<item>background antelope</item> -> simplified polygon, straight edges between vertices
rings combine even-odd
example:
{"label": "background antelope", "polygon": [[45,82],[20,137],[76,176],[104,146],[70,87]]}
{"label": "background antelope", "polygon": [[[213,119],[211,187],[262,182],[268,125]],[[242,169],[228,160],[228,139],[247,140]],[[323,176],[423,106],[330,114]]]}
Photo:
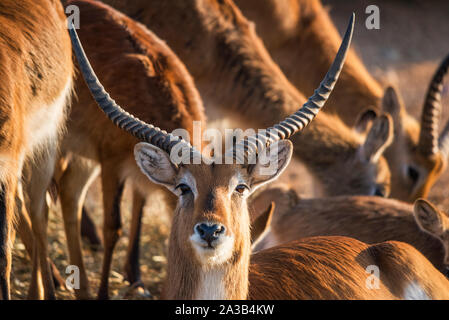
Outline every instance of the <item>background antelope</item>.
{"label": "background antelope", "polygon": [[[99,82],[88,62],[75,31],[71,29],[71,37],[82,72],[99,106],[114,123],[143,141],[135,146],[136,162],[148,178],[166,187],[179,197],[178,205],[175,211],[170,239],[168,276],[165,297],[173,299],[195,299],[304,298],[416,298],[416,295],[439,299],[448,297],[449,282],[418,251],[403,243],[389,242],[370,247],[350,238],[314,238],[261,253],[254,257],[250,266],[250,223],[246,200],[248,195],[262,185],[276,179],[289,163],[293,147],[288,138],[305,127],[314,117],[324,104],[338,78],[351,39],[353,24],[352,18],[336,58],[324,80],[313,96],[294,114],[278,124],[269,128],[267,136],[255,135],[238,142],[235,148],[226,152],[224,156],[244,160],[244,164],[197,164],[173,162],[170,156],[173,149],[177,145],[187,152],[185,159],[189,160],[202,154],[183,140],[174,137],[129,115],[110,98]],[[365,286],[365,268],[371,264],[380,264],[380,269],[387,270],[379,290],[373,291]],[[269,160],[277,164],[275,171],[268,174],[262,171],[268,165],[261,160],[264,148],[275,148],[276,152],[270,153]],[[258,153],[255,164],[248,162]],[[339,286],[335,288],[329,284],[337,282]]]}
{"label": "background antelope", "polygon": [[15,203],[15,197],[25,164],[41,168],[38,172],[34,171],[32,179],[25,186],[30,200],[28,205],[33,219],[33,230],[36,236],[36,244],[40,254],[40,264],[46,287],[46,298],[54,298],[54,290],[46,258],[46,234],[45,230],[46,222],[43,208],[45,199],[44,195],[52,175],[54,157],[58,143],[58,137],[64,121],[66,106],[71,94],[73,69],[72,65],[70,43],[67,33],[64,13],[60,1],[16,1],[4,0],[0,5],[0,72],[2,80],[0,87],[0,112],[2,121],[0,137],[1,160],[0,235],[0,291],[3,299],[9,299],[11,259],[10,239]]}
{"label": "background antelope", "polygon": [[[255,214],[262,212],[271,201],[275,201],[276,208],[272,218],[269,231],[256,247],[256,250],[262,250],[302,238],[318,236],[344,236],[354,238],[365,243],[373,244],[391,240],[400,241],[410,244],[423,254],[437,269],[444,273],[448,272],[449,262],[447,258],[449,251],[449,242],[444,238],[445,222],[448,218],[429,203],[422,200],[416,202],[415,206],[397,200],[366,196],[346,196],[310,199],[300,199],[293,190],[284,186],[279,186],[262,191],[252,202]],[[434,221],[433,227],[422,228],[422,221]],[[431,230],[442,230],[440,233]]]}
{"label": "background antelope", "polygon": [[[439,140],[438,125],[441,107],[442,82],[449,66],[449,56],[444,60],[432,79],[422,110],[420,122],[416,121],[407,111],[395,89],[388,87],[384,93],[381,86],[370,74],[354,52],[350,52],[342,77],[324,112],[336,113],[347,125],[356,126],[361,113],[365,112],[367,108],[392,113],[395,130],[395,139],[385,154],[392,173],[391,197],[412,202],[419,197],[426,197],[431,187],[444,170],[448,158],[445,143],[445,133]],[[274,60],[280,67],[291,83],[306,94],[312,94],[315,85],[330,64],[338,48],[340,38],[336,28],[319,0],[296,0],[292,1],[274,0],[236,0],[236,3],[248,19],[256,23],[258,33]],[[381,9],[384,14],[388,9]]]}
{"label": "background antelope", "polygon": [[[106,5],[93,1],[70,1],[66,4],[79,6],[82,22],[79,33],[92,64],[96,69],[107,90],[111,92],[119,103],[126,105],[128,111],[142,119],[170,130],[185,128],[191,135],[194,121],[204,122],[205,119],[201,100],[190,76],[182,63],[160,39],[146,28]],[[89,298],[88,282],[82,257],[80,237],[80,225],[81,211],[87,189],[99,172],[96,162],[100,164],[103,196],[104,222],[103,230],[104,238],[104,256],[101,282],[98,296],[102,299],[108,298],[108,281],[113,251],[121,232],[120,202],[124,187],[125,180],[131,178],[134,191],[133,221],[131,239],[137,239],[140,231],[140,223],[145,197],[159,188],[151,183],[142,175],[133,158],[133,148],[137,140],[114,126],[98,109],[81,77],[75,84],[77,98],[72,107],[68,120],[67,132],[64,137],[61,148],[64,154],[72,153],[73,157],[59,179],[59,191],[70,256],[70,263],[79,266],[81,278],[80,289],[75,291],[78,298]],[[127,276],[131,283],[140,282],[139,267],[131,263],[138,259],[138,244],[130,240],[128,253]],[[171,208],[172,196],[167,194],[167,204]]]}

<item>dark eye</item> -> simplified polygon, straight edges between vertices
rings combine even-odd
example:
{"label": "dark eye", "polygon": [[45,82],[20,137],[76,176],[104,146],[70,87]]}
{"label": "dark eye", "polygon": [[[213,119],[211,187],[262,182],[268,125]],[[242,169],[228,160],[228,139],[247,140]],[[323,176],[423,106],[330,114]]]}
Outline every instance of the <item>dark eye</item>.
{"label": "dark eye", "polygon": [[243,184],[239,184],[235,189],[235,191],[239,193],[240,194],[244,194],[245,191],[250,189],[245,185]]}
{"label": "dark eye", "polygon": [[191,188],[188,185],[184,184],[180,184],[174,189],[179,189],[181,191],[181,195],[185,195],[191,192]]}
{"label": "dark eye", "polygon": [[409,165],[407,172],[408,175],[411,180],[415,183],[418,181],[419,176],[419,172],[414,168],[410,166]]}
{"label": "dark eye", "polygon": [[385,192],[380,188],[376,188],[375,191],[374,195],[377,196],[381,197],[385,197]]}
{"label": "dark eye", "polygon": [[380,185],[376,185],[376,187],[374,191],[374,195],[376,196],[383,197],[388,197],[389,191],[388,193],[388,189],[385,185],[381,184],[378,184]]}

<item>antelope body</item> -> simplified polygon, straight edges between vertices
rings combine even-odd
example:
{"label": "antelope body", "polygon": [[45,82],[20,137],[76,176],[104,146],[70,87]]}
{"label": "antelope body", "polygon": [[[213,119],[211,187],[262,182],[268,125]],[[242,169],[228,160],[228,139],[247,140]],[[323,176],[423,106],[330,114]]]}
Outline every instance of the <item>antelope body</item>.
{"label": "antelope body", "polygon": [[39,250],[41,272],[44,278],[47,298],[54,298],[54,290],[46,258],[46,240],[44,207],[45,193],[52,175],[52,169],[60,132],[63,127],[67,105],[71,94],[73,69],[70,41],[67,34],[65,16],[59,1],[18,1],[4,0],[0,5],[0,105],[1,122],[0,129],[0,183],[1,187],[0,206],[0,290],[2,299],[10,299],[9,280],[11,264],[11,236],[16,194],[22,193],[19,185],[25,165],[31,168],[35,166],[40,168],[39,172],[34,172],[32,182],[27,182],[26,189],[36,190],[27,194],[30,200],[28,204],[33,220],[33,230],[36,236],[36,245]]}
{"label": "antelope body", "polygon": [[271,201],[280,199],[270,225],[270,230],[257,246],[255,250],[262,250],[298,239],[319,236],[342,236],[354,238],[368,244],[374,244],[391,240],[404,242],[410,244],[423,254],[438,270],[445,272],[449,265],[447,244],[435,234],[432,235],[420,226],[412,205],[396,200],[365,196],[346,196],[310,199],[292,199],[291,190],[282,188],[266,189],[254,199],[253,204],[257,211]]}
{"label": "antelope body", "polygon": [[[417,251],[408,245],[400,243],[384,243],[371,247],[352,239],[340,238],[316,238],[272,250],[253,257],[253,262],[250,266],[251,239],[247,197],[259,187],[277,178],[288,164],[293,152],[292,143],[286,139],[304,128],[322,108],[338,78],[351,39],[353,23],[352,18],[337,56],[325,78],[313,96],[296,112],[279,123],[269,128],[266,136],[254,135],[237,142],[235,148],[226,151],[225,156],[244,163],[221,164],[207,163],[207,156],[203,156],[185,141],[174,137],[129,115],[110,98],[100,84],[88,62],[75,31],[71,30],[72,43],[84,77],[98,105],[115,124],[144,141],[135,146],[136,161],[144,174],[151,180],[164,186],[178,196],[178,204],[174,214],[169,247],[167,284],[164,297],[174,299],[245,299],[249,296],[255,298],[294,298],[298,297],[323,298],[407,298],[419,297],[448,298],[449,282]],[[387,273],[377,292],[367,292],[365,279],[360,279],[364,266],[369,263],[376,263]],[[180,147],[185,153],[182,161],[172,161],[170,156],[175,147]],[[337,266],[332,265],[326,260],[330,252],[339,257]],[[298,267],[313,250],[316,261]],[[279,281],[268,295],[266,284],[274,281]],[[188,162],[198,156],[204,160],[199,165]],[[269,151],[268,164],[261,160],[264,151]],[[271,163],[276,165],[274,171],[265,172]],[[352,276],[347,277],[343,270]]]}
{"label": "antelope body", "polygon": [[[416,249],[405,243],[394,241],[390,241],[369,245],[352,238],[328,236],[307,238],[275,247],[255,253],[251,257],[249,281],[250,286],[249,298],[254,299],[364,299],[402,299],[411,300],[448,299],[449,281]],[[370,287],[367,283],[367,278],[369,266],[379,267],[380,279],[378,287]]]}

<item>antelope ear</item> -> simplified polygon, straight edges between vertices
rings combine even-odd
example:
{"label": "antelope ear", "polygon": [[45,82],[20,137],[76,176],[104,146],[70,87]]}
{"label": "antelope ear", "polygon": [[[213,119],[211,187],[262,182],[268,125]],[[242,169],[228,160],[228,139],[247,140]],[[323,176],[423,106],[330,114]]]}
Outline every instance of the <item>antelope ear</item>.
{"label": "antelope ear", "polygon": [[134,149],[134,153],[136,161],[141,170],[152,182],[166,186],[170,190],[174,190],[175,179],[178,171],[178,167],[172,163],[168,154],[164,151],[157,147],[147,143],[138,143]]}
{"label": "antelope ear", "polygon": [[378,115],[376,110],[372,108],[369,108],[360,113],[356,121],[355,128],[356,131],[360,133],[367,133],[370,128],[370,126],[374,120]]}
{"label": "antelope ear", "polygon": [[385,113],[374,120],[373,124],[370,130],[364,143],[361,147],[361,151],[362,155],[366,161],[377,162],[380,157],[387,147],[392,143],[393,139],[393,122],[390,116]]}
{"label": "antelope ear", "polygon": [[415,201],[414,208],[414,216],[417,223],[422,230],[435,236],[441,236],[449,227],[449,218],[437,209],[434,205],[427,201],[423,199],[419,199]]}
{"label": "antelope ear", "polygon": [[394,122],[395,128],[397,130],[399,130],[401,123],[401,113],[403,112],[404,106],[401,98],[397,90],[393,87],[390,86],[386,88],[382,101],[382,110],[387,113],[391,115]]}
{"label": "antelope ear", "polygon": [[291,159],[293,150],[293,146],[291,140],[281,140],[275,143],[258,155],[256,164],[248,166],[248,171],[250,178],[251,187],[252,191],[267,183],[276,179],[284,170],[288,165]]}
{"label": "antelope ear", "polygon": [[268,208],[261,214],[251,223],[251,238],[252,248],[254,248],[260,240],[262,240],[265,235],[269,231],[275,207],[275,203],[272,201]]}

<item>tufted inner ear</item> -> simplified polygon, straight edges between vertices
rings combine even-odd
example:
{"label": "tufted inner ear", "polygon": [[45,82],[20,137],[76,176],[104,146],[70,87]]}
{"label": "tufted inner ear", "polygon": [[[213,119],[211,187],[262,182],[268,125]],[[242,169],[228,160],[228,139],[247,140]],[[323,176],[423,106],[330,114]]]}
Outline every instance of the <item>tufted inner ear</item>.
{"label": "tufted inner ear", "polygon": [[417,223],[422,230],[431,234],[438,237],[442,235],[449,227],[449,218],[437,209],[434,205],[427,201],[423,199],[418,199],[414,205],[414,213],[415,219]]}
{"label": "tufted inner ear", "polygon": [[134,149],[134,153],[136,161],[141,170],[149,179],[155,183],[163,185],[172,191],[175,187],[175,179],[178,172],[178,167],[172,163],[168,154],[164,151],[157,147],[147,143],[138,143]]}
{"label": "tufted inner ear", "polygon": [[260,154],[257,159],[257,163],[248,167],[248,172],[250,176],[251,186],[252,191],[256,190],[259,187],[278,178],[279,176],[289,164],[292,156],[293,146],[290,140],[280,140],[269,147]]}

